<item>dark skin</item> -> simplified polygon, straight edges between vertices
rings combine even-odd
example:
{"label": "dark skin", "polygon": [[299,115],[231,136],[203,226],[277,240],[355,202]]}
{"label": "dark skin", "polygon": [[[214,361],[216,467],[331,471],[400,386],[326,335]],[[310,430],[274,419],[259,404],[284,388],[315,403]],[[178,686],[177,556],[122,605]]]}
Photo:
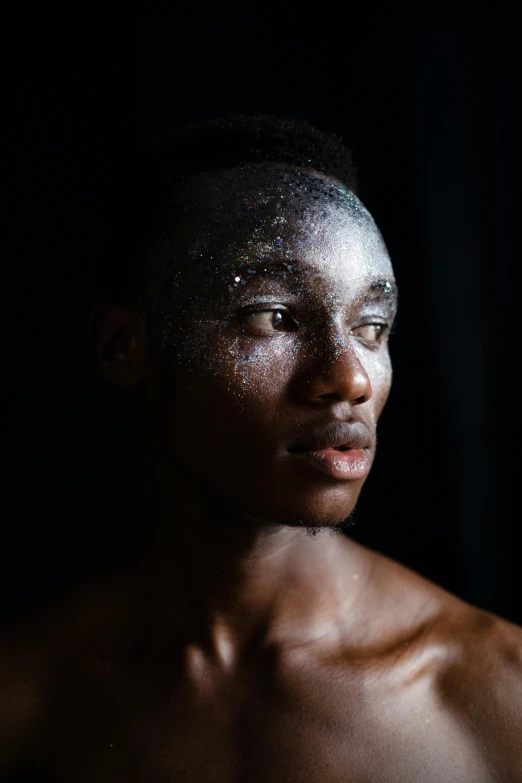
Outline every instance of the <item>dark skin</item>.
{"label": "dark skin", "polygon": [[[280,206],[302,174],[272,166],[257,166],[204,176],[196,185],[193,208],[178,236],[165,238],[159,245],[170,261],[154,264],[145,308],[102,306],[93,317],[100,369],[111,382],[137,389],[157,479],[159,514],[143,553],[125,566],[91,582],[6,635],[4,643],[3,780],[211,783],[274,782],[482,783],[522,781],[522,630],[466,603],[400,565],[340,534],[358,499],[366,476],[331,477],[295,457],[290,445],[312,425],[343,421],[358,427],[368,470],[375,456],[377,423],[389,393],[392,374],[387,338],[396,313],[396,287],[388,254],[372,218],[350,193],[329,194],[326,206],[307,194],[295,204]],[[322,175],[307,173],[320,189],[333,190],[340,184]],[[185,258],[178,277],[172,275],[172,258]]]}

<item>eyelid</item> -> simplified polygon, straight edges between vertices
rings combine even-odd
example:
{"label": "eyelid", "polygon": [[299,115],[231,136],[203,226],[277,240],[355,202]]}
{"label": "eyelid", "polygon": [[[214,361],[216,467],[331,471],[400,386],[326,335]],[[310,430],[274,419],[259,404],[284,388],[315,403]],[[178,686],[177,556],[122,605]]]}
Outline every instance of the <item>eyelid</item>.
{"label": "eyelid", "polygon": [[289,310],[288,306],[272,298],[268,298],[265,300],[261,299],[257,299],[249,304],[238,309],[241,311],[246,311],[250,309],[260,310],[265,309],[267,310],[272,309],[282,309]]}
{"label": "eyelid", "polygon": [[352,326],[352,328],[358,328],[362,326],[370,325],[375,324],[382,326],[386,329],[390,329],[393,324],[394,319],[390,320],[383,316],[372,315],[368,315]]}
{"label": "eyelid", "polygon": [[239,314],[246,313],[267,312],[274,311],[279,311],[288,313],[297,324],[299,323],[294,314],[288,307],[279,303],[269,302],[258,302],[241,308],[238,312]]}

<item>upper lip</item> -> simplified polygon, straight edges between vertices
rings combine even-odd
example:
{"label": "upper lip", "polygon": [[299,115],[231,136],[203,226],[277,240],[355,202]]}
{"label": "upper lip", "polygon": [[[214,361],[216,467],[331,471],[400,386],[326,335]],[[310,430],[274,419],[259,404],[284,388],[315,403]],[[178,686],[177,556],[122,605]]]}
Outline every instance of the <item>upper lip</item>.
{"label": "upper lip", "polygon": [[360,422],[350,423],[338,421],[321,425],[317,425],[303,431],[302,436],[289,447],[289,451],[312,451],[330,448],[338,448],[343,446],[347,449],[361,449],[368,448],[371,444],[371,436],[366,426]]}

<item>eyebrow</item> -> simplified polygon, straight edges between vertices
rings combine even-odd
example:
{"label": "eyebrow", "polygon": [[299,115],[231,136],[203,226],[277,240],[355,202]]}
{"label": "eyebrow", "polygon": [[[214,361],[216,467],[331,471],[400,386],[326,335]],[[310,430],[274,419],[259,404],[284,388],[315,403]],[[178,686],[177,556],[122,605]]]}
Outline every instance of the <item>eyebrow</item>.
{"label": "eyebrow", "polygon": [[244,266],[240,266],[237,270],[237,275],[244,279],[246,283],[261,278],[283,279],[291,288],[299,285],[303,277],[303,270],[299,267],[299,263],[293,260],[283,261],[269,261],[259,260],[252,265]]}
{"label": "eyebrow", "polygon": [[290,273],[294,276],[301,276],[302,272],[297,261],[290,260],[285,262],[281,261],[266,261],[258,260],[257,262],[247,267],[247,274],[252,277],[260,275],[275,276],[287,275]]}
{"label": "eyebrow", "polygon": [[[383,295],[388,299],[398,301],[398,294],[399,292],[397,283],[393,279],[391,280],[387,278],[382,278],[370,282],[366,290],[377,296]],[[366,294],[364,299],[368,299],[371,297]]]}
{"label": "eyebrow", "polygon": [[392,279],[383,278],[371,282],[366,290],[373,293],[367,294],[364,297],[365,304],[370,305],[372,301],[380,301],[384,297],[386,305],[389,309],[391,317],[391,329],[395,329],[398,311],[398,284]]}
{"label": "eyebrow", "polygon": [[[282,278],[292,286],[299,284],[306,275],[306,271],[301,268],[299,261],[291,259],[287,261],[273,260],[258,260],[248,267],[240,266],[237,271],[237,275],[244,278],[246,282],[262,277],[273,278]],[[394,279],[380,278],[372,281],[368,284],[365,294],[365,301],[369,301],[376,296],[383,296],[396,307],[398,303],[398,285]]]}

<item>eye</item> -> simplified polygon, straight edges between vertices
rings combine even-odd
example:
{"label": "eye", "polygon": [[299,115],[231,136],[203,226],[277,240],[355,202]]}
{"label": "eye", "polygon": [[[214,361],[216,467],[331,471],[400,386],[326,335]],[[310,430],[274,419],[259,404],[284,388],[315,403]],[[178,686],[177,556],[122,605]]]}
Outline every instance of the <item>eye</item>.
{"label": "eye", "polygon": [[367,342],[378,343],[386,330],[386,326],[384,324],[376,323],[370,323],[358,326],[351,330],[353,334]]}
{"label": "eye", "polygon": [[294,329],[297,326],[295,321],[286,310],[278,309],[271,309],[269,310],[262,310],[246,312],[242,316],[242,320],[246,324],[265,331],[277,332],[278,331],[286,331]]}

